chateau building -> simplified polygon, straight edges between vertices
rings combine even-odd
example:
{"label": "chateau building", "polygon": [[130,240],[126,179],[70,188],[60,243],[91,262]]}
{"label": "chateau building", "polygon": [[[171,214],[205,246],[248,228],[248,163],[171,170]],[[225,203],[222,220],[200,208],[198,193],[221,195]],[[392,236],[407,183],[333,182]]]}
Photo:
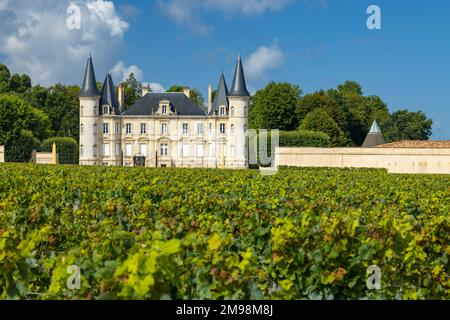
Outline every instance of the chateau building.
{"label": "chateau building", "polygon": [[107,73],[101,93],[97,89],[92,57],[89,57],[85,71],[83,86],[80,93],[80,165],[133,166],[138,158],[144,161],[146,167],[193,167],[216,168],[248,168],[248,159],[245,133],[248,125],[248,114],[250,95],[247,88],[241,58],[237,60],[232,88],[229,92],[223,72],[220,78],[214,102],[211,98],[212,92],[210,85],[208,91],[208,110],[203,110],[190,99],[190,90],[186,87],[183,93],[152,93],[147,86],[142,88],[142,97],[125,111],[124,90],[120,85],[117,94],[111,75]]}

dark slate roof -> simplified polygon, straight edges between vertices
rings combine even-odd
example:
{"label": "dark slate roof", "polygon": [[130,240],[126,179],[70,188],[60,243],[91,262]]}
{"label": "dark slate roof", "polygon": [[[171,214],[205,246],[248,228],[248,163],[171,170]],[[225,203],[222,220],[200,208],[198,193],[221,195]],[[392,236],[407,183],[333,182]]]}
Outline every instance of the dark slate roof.
{"label": "dark slate roof", "polygon": [[[107,74],[107,75],[104,82],[101,95],[100,106],[106,105],[110,105],[111,114],[115,113],[116,115],[120,115],[121,113],[119,103],[117,97],[115,93],[115,87],[112,78],[110,74]],[[102,116],[103,110],[103,108],[100,108],[100,113]]]}
{"label": "dark slate roof", "polygon": [[218,86],[216,93],[216,95],[211,109],[210,114],[215,114],[216,111],[218,114],[219,108],[220,106],[224,106],[228,108],[228,96],[229,92],[227,86],[224,75],[222,73]]}
{"label": "dark slate roof", "polygon": [[371,148],[386,144],[382,133],[376,121],[374,121],[370,130],[364,142],[362,147],[365,148]]}
{"label": "dark slate roof", "polygon": [[123,115],[150,115],[157,111],[161,100],[168,100],[171,104],[171,108],[175,108],[177,115],[194,116],[206,116],[205,112],[199,107],[183,93],[172,92],[168,93],[149,93],[140,99],[126,111]]}
{"label": "dark slate roof", "polygon": [[242,65],[241,57],[239,55],[235,70],[234,78],[233,83],[229,96],[239,96],[246,97],[250,96],[250,95],[247,89],[244,73]]}
{"label": "dark slate roof", "polygon": [[83,84],[82,88],[81,88],[79,96],[82,97],[87,97],[100,96],[100,94],[97,88],[95,74],[93,65],[92,61],[92,57],[89,57],[86,67],[85,72]]}

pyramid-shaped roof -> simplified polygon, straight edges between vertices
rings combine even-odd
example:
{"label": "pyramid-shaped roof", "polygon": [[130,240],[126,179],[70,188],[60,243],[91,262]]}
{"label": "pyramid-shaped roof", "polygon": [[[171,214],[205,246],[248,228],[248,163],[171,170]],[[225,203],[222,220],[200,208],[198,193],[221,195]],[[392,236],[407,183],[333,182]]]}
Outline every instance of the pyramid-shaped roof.
{"label": "pyramid-shaped roof", "polygon": [[365,148],[370,148],[385,144],[386,143],[380,128],[376,120],[375,119],[368,134],[364,142],[362,147]]}

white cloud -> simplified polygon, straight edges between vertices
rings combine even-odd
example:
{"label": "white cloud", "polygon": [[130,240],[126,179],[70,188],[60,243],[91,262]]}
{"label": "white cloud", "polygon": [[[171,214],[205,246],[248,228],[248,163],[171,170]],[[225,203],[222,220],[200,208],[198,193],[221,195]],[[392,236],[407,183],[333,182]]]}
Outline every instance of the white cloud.
{"label": "white cloud", "polygon": [[142,82],[144,79],[144,74],[142,70],[137,66],[133,65],[126,67],[124,63],[120,61],[111,69],[111,73],[113,77],[116,82],[121,82],[126,80],[131,73],[133,73],[137,81]]}
{"label": "white cloud", "polygon": [[123,35],[128,28],[128,23],[119,17],[112,1],[96,0],[79,1],[74,3],[78,4],[81,10],[81,30],[72,30],[67,27],[67,20],[69,16],[66,11],[71,2],[58,0],[18,0],[12,1],[0,0],[0,52],[5,58],[5,62],[13,73],[26,73],[30,75],[34,84],[50,85],[59,82],[77,84],[81,84],[87,56],[92,53],[98,82],[102,81],[107,69],[116,63],[119,59],[121,51],[124,47]]}
{"label": "white cloud", "polygon": [[159,3],[162,10],[179,25],[185,26],[200,34],[205,34],[209,32],[209,27],[203,23],[199,15],[200,11],[218,11],[228,15],[238,13],[248,15],[259,14],[268,11],[278,11],[283,9],[296,0],[159,0]]}
{"label": "white cloud", "polygon": [[285,56],[284,54],[275,42],[271,47],[261,46],[254,52],[250,56],[245,63],[246,74],[249,80],[256,80],[265,79],[267,76],[267,72],[272,69],[276,69],[283,65],[285,61]]}
{"label": "white cloud", "polygon": [[90,12],[92,16],[91,23],[95,23],[100,25],[104,25],[108,26],[111,31],[111,36],[122,36],[124,32],[129,28],[129,24],[116,15],[116,12],[114,4],[112,1],[96,0],[98,1],[88,2],[86,5]]}
{"label": "white cloud", "polygon": [[158,83],[152,83],[154,82],[150,83],[149,82],[150,87],[152,91],[152,92],[157,93],[162,93],[166,92],[166,90],[162,85]]}

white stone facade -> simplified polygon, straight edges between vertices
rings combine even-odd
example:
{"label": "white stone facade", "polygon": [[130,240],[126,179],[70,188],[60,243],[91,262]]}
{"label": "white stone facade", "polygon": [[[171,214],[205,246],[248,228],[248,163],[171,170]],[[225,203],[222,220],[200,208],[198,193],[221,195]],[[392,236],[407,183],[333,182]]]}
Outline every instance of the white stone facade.
{"label": "white stone facade", "polygon": [[[167,98],[159,101],[159,106],[154,107],[148,114],[131,115],[124,111],[119,114],[111,113],[108,104],[100,105],[102,100],[100,95],[85,97],[80,95],[80,165],[130,166],[134,165],[133,157],[141,155],[145,156],[145,167],[226,168],[248,168],[248,159],[245,133],[248,127],[248,120],[249,96],[229,96],[228,105],[219,105],[218,112],[213,114],[206,112],[193,115],[185,114],[181,115],[172,104],[170,97],[182,102],[176,95],[189,95],[189,90],[183,93],[173,93],[167,94]],[[159,95],[144,91],[142,100],[147,95]],[[178,105],[179,110],[185,107]],[[124,94],[119,91],[119,97]],[[119,105],[124,103],[120,100]]]}

